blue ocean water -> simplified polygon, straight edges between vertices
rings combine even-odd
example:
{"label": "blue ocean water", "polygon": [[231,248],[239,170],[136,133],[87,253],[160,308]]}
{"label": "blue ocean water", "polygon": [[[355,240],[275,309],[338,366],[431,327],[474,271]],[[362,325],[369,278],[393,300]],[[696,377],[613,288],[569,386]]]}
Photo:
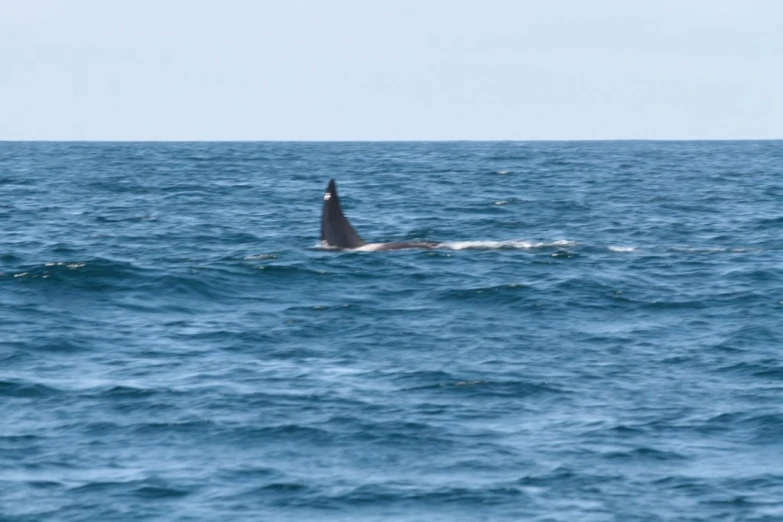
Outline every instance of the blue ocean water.
{"label": "blue ocean water", "polygon": [[[783,241],[783,142],[239,143],[0,143],[0,521],[266,520],[543,521],[783,520]],[[447,242],[435,251],[339,252],[318,248],[322,190],[336,177],[345,213],[367,241],[431,240]]]}

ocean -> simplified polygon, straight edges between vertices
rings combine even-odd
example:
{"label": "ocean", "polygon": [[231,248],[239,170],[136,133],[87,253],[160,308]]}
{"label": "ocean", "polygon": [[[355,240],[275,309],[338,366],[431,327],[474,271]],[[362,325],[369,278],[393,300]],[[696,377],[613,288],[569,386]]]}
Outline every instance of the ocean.
{"label": "ocean", "polygon": [[[603,142],[239,142],[184,143],[0,142],[0,520],[5,521],[295,521],[561,521],[783,521],[783,141],[691,142],[611,141]],[[383,252],[334,251],[318,247],[323,189],[336,178],[344,211],[365,241],[443,241],[438,249]]]}

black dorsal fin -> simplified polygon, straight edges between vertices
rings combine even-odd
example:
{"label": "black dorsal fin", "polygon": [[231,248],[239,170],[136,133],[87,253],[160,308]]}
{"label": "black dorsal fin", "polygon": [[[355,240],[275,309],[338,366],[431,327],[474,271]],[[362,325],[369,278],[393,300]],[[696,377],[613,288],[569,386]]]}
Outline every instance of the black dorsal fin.
{"label": "black dorsal fin", "polygon": [[333,247],[342,248],[358,248],[365,244],[343,214],[340,204],[336,188],[335,182],[332,178],[329,183],[323,197],[324,200],[323,207],[321,227],[321,241]]}

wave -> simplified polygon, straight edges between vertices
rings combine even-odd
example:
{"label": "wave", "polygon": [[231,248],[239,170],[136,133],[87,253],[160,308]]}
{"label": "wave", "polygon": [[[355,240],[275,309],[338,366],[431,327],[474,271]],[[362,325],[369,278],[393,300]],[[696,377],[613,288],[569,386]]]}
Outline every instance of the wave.
{"label": "wave", "polygon": [[59,390],[40,383],[12,381],[0,381],[0,396],[4,397],[27,398],[40,398],[58,394]]}
{"label": "wave", "polygon": [[98,286],[107,285],[111,282],[120,282],[137,276],[145,272],[145,270],[129,262],[112,260],[101,258],[90,258],[92,259],[69,261],[54,261],[25,266],[19,266],[13,271],[5,273],[0,272],[0,279],[22,279],[37,280],[50,279],[50,281],[92,284]]}
{"label": "wave", "polygon": [[536,383],[524,381],[505,380],[493,381],[478,379],[474,380],[448,381],[425,383],[401,389],[405,392],[452,392],[479,397],[512,397],[519,398],[535,394],[554,393],[561,392],[558,388],[542,383]]}

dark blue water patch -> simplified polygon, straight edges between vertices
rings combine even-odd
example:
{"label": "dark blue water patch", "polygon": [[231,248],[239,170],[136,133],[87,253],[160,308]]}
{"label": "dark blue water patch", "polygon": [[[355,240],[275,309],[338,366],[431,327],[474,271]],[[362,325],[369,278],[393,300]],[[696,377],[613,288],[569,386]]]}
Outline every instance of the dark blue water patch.
{"label": "dark blue water patch", "polygon": [[34,383],[0,381],[0,396],[19,398],[41,398],[56,395],[58,391],[45,385]]}
{"label": "dark blue water patch", "polygon": [[73,492],[80,495],[96,493],[109,496],[113,493],[119,496],[127,496],[138,497],[144,499],[162,500],[168,498],[175,498],[186,496],[189,492],[184,490],[166,486],[162,481],[144,480],[139,481],[121,482],[95,482],[73,488]]}
{"label": "dark blue water patch", "polygon": [[[783,484],[779,470],[783,279],[778,238],[781,142],[643,142],[440,143],[0,143],[0,494],[2,520],[304,520],[777,520],[783,516]],[[431,251],[337,252],[318,248],[321,193],[330,178],[337,178],[345,213],[367,241],[442,240],[445,246]]]}

